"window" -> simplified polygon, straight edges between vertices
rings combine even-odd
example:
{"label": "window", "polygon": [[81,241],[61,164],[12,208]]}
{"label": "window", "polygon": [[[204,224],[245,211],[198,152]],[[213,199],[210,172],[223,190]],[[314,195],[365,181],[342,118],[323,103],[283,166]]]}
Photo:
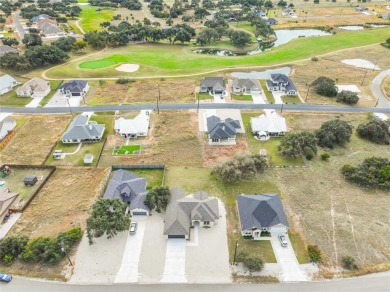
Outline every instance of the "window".
{"label": "window", "polygon": [[209,221],[205,221],[204,220],[203,225],[207,226],[211,224],[210,223]]}
{"label": "window", "polygon": [[212,139],[212,142],[219,142],[219,139]]}

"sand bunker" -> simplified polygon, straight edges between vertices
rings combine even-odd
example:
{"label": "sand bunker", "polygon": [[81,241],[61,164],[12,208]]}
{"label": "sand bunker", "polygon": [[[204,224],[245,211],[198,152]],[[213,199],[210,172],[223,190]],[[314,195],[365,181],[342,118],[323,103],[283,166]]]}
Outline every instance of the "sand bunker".
{"label": "sand bunker", "polygon": [[341,62],[345,64],[360,68],[364,68],[374,70],[380,70],[380,68],[376,65],[370,61],[362,59],[345,59],[341,61]]}
{"label": "sand bunker", "polygon": [[139,69],[139,65],[135,64],[123,64],[115,68],[117,71],[126,72],[134,72],[138,70]]}
{"label": "sand bunker", "polygon": [[345,90],[347,91],[351,91],[356,93],[360,93],[362,91],[355,85],[336,85],[338,92]]}

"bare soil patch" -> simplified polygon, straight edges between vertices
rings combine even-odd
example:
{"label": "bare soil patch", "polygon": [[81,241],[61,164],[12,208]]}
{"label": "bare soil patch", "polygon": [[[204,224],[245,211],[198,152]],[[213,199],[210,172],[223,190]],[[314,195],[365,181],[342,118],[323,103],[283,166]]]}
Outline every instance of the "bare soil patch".
{"label": "bare soil patch", "polygon": [[97,168],[74,168],[58,168],[47,183],[37,195],[18,221],[10,231],[10,235],[26,235],[31,237],[46,236],[56,236],[60,233],[74,227],[80,226],[84,229],[89,211],[91,206],[96,199],[107,169]]}
{"label": "bare soil patch", "polygon": [[2,163],[23,164],[37,165],[42,164],[56,141],[58,140],[66,128],[70,120],[70,116],[64,115],[40,115],[38,116],[33,116],[25,123],[23,127],[17,130],[16,134],[7,145],[0,153],[0,160]]}

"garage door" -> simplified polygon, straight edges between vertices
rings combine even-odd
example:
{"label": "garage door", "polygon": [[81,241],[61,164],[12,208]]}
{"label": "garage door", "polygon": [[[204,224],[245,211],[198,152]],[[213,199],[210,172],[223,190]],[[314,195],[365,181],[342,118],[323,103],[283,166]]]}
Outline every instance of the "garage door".
{"label": "garage door", "polygon": [[134,212],[131,214],[136,215],[145,215],[146,217],[147,213],[148,212]]}
{"label": "garage door", "polygon": [[168,238],[185,238],[185,236],[183,235],[169,235]]}

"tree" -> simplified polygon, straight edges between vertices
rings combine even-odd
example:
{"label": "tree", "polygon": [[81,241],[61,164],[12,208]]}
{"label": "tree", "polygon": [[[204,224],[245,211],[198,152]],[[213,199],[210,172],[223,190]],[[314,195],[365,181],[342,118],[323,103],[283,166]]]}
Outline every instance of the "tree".
{"label": "tree", "polygon": [[52,45],[53,45],[66,52],[68,52],[72,50],[72,45],[76,42],[76,38],[70,36],[68,37],[62,37],[53,42]]}
{"label": "tree", "polygon": [[180,29],[176,34],[174,41],[174,42],[179,41],[183,44],[185,42],[189,42],[191,41],[191,37],[189,33],[185,30],[184,29]]}
{"label": "tree", "polygon": [[349,256],[343,256],[341,260],[342,264],[342,266],[346,269],[350,270],[354,270],[358,269],[357,265],[355,263],[355,259],[353,257]]}
{"label": "tree", "polygon": [[316,138],[318,139],[318,143],[321,147],[325,147],[333,149],[335,145],[345,146],[345,144],[349,142],[352,134],[352,126],[347,122],[339,119],[335,119],[323,123],[319,129],[316,134]]}
{"label": "tree", "polygon": [[272,9],[274,6],[271,0],[267,0],[266,2],[265,0],[264,7],[268,10]]}
{"label": "tree", "polygon": [[277,6],[284,8],[289,4],[287,2],[283,0],[279,0],[279,3],[278,1]]}
{"label": "tree", "polygon": [[145,203],[152,211],[155,207],[157,212],[162,212],[160,211],[165,210],[168,204],[171,194],[170,196],[170,191],[168,187],[156,187],[146,195],[145,202]]}
{"label": "tree", "polygon": [[251,36],[249,33],[242,31],[229,30],[228,35],[234,47],[242,48],[251,43]]}
{"label": "tree", "polygon": [[315,245],[310,245],[310,243],[307,247],[308,252],[310,260],[316,263],[318,263],[322,261],[322,257],[321,250]]}
{"label": "tree", "polygon": [[265,159],[257,155],[238,155],[221,165],[222,166],[215,167],[213,171],[224,181],[229,183],[252,178],[261,173],[268,167]]}
{"label": "tree", "polygon": [[124,231],[128,229],[130,223],[130,219],[125,213],[126,205],[121,202],[121,200],[116,198],[117,199],[100,199],[93,205],[91,213],[87,220],[87,235],[89,240],[89,244],[93,244],[93,238],[101,237],[106,234],[108,239],[116,236],[118,232]]}
{"label": "tree", "polygon": [[195,10],[194,15],[196,19],[203,19],[205,16],[210,15],[210,14],[207,9],[199,7],[195,8]]}
{"label": "tree", "polygon": [[390,142],[390,133],[389,131],[390,123],[375,118],[365,124],[360,124],[357,129],[357,131],[358,135],[362,138],[370,141],[377,144],[384,144],[388,145]]}
{"label": "tree", "polygon": [[76,41],[72,46],[72,51],[78,54],[82,53],[83,49],[87,47],[87,42],[86,42],[82,40],[78,41]]}
{"label": "tree", "polygon": [[296,158],[300,155],[305,154],[309,154],[311,150],[314,156],[317,152],[317,150],[316,143],[317,145],[317,140],[314,134],[310,132],[302,132],[300,133],[296,133],[290,134],[284,137],[278,147],[279,152],[283,155],[290,156]]}
{"label": "tree", "polygon": [[92,48],[96,49],[100,49],[106,46],[107,34],[102,32],[92,31],[94,32],[89,32],[84,35],[84,41],[86,41]]}
{"label": "tree", "polygon": [[69,57],[66,52],[62,51],[62,50],[55,46],[41,45],[43,46],[35,46],[30,48],[25,51],[25,56],[32,67],[36,68],[46,66],[51,64],[55,64],[60,63],[68,59]]}
{"label": "tree", "polygon": [[314,88],[316,93],[320,95],[329,97],[333,97],[337,96],[337,89],[335,85],[335,81],[327,77],[323,76],[322,76],[318,78],[312,83],[313,88]]}
{"label": "tree", "polygon": [[237,262],[242,262],[243,264],[251,273],[256,271],[260,271],[263,269],[264,265],[264,264],[263,260],[259,257],[254,256],[250,256],[247,252],[239,252],[236,258]]}
{"label": "tree", "polygon": [[272,27],[264,20],[258,17],[250,23],[253,25],[255,25],[255,36],[257,37],[260,35],[266,38],[267,38],[271,35],[275,34],[275,33]]}
{"label": "tree", "polygon": [[27,48],[40,45],[42,44],[42,41],[41,37],[37,34],[31,33],[33,34],[25,34],[24,38],[23,38],[22,42]]}
{"label": "tree", "polygon": [[211,44],[211,42],[214,42],[219,39],[219,35],[215,28],[205,28],[199,33],[196,40],[200,45]]}
{"label": "tree", "polygon": [[55,238],[47,237],[39,237],[30,241],[25,247],[23,252],[20,257],[23,261],[28,262],[42,262],[52,264],[56,264],[62,259],[63,255],[59,246],[58,246]]}
{"label": "tree", "polygon": [[30,69],[31,69],[31,65],[25,56],[20,55],[17,53],[13,52],[9,52],[0,56],[0,68],[7,69],[12,69],[18,71],[26,71]]}
{"label": "tree", "polygon": [[359,100],[358,94],[355,92],[344,90],[342,90],[337,96],[337,101],[340,102],[347,104],[356,104]]}
{"label": "tree", "polygon": [[0,239],[0,260],[5,262],[8,264],[12,264],[19,256],[23,251],[28,242],[28,237],[26,236],[17,237],[15,236],[11,236]]}
{"label": "tree", "polygon": [[166,21],[166,23],[168,26],[172,26],[173,24],[173,20],[170,16]]}
{"label": "tree", "polygon": [[15,46],[19,45],[19,41],[17,39],[8,37],[6,37],[2,39],[2,43],[5,45],[7,45],[13,47],[11,46]]}

